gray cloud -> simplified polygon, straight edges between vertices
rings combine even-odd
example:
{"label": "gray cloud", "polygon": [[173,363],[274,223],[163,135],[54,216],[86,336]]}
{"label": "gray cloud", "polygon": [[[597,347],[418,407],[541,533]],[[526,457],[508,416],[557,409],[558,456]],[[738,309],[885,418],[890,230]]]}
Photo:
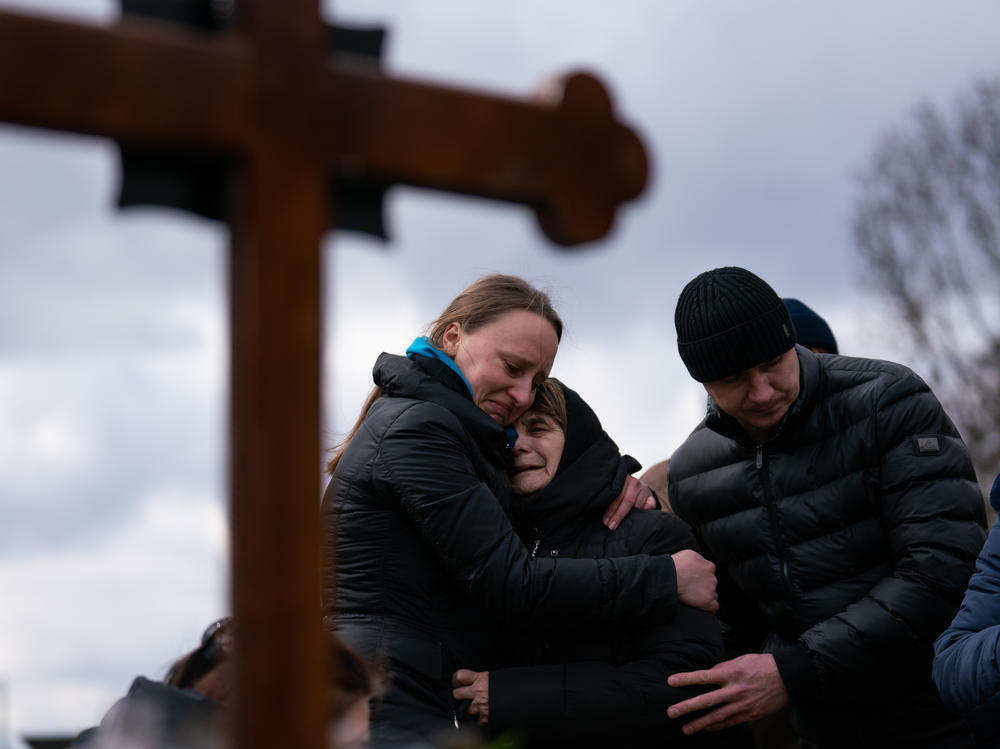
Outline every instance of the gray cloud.
{"label": "gray cloud", "polygon": [[[925,96],[947,104],[962,86],[1000,66],[995,36],[1000,8],[987,0],[947,4],[926,0],[871,3],[855,0],[819,7],[778,0],[755,3],[503,2],[351,0],[328,7],[337,18],[390,24],[387,66],[393,73],[525,97],[549,75],[581,67],[596,70],[612,91],[621,115],[641,129],[656,170],[648,194],[624,210],[609,240],[570,254],[546,244],[527,209],[409,189],[395,189],[388,210],[395,238],[386,246],[348,235],[330,236],[325,244],[327,303],[325,438],[330,444],[354,421],[378,351],[403,349],[465,284],[488,271],[518,272],[551,289],[568,328],[554,372],[589,397],[617,443],[647,464],[667,455],[693,426],[704,400],[673,352],[672,308],[683,283],[705,268],[736,263],[759,271],[782,294],[799,296],[834,321],[844,350],[877,355],[882,345],[853,260],[847,228],[854,170],[863,165],[879,134]],[[218,529],[224,478],[226,232],[222,227],[158,211],[114,212],[117,175],[108,142],[0,126],[0,503],[0,598],[18,601],[17,615],[0,613],[0,668],[11,680],[17,727],[77,728],[96,719],[136,672],[158,674],[224,605],[224,529]],[[0,1],[2,7],[49,8],[105,23],[116,14],[111,0]],[[82,614],[46,623],[45,612],[74,610]]]}

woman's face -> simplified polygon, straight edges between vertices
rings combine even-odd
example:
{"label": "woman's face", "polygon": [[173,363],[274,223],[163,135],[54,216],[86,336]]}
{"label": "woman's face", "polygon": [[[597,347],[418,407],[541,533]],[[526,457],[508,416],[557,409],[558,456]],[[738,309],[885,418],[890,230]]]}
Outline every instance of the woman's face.
{"label": "woman's face", "polygon": [[492,418],[502,425],[512,424],[531,406],[537,386],[546,379],[553,363],[558,345],[557,333],[551,323],[536,313],[525,310],[510,310],[489,323],[467,333],[458,323],[449,324],[442,337],[442,349],[453,359],[472,387],[474,402]]}
{"label": "woman's face", "polygon": [[527,495],[541,490],[551,482],[559,464],[565,444],[565,434],[552,418],[529,410],[516,423],[518,438],[513,449],[513,457],[508,473],[512,490],[517,495]]}

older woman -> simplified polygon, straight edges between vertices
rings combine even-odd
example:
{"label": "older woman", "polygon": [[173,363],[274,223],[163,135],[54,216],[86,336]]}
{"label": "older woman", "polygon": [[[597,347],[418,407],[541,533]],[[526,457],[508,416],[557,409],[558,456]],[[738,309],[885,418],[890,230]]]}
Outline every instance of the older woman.
{"label": "older woman", "polygon": [[451,692],[451,674],[462,665],[482,670],[498,662],[502,631],[509,627],[556,627],[571,622],[663,621],[672,616],[679,598],[708,607],[715,607],[714,576],[700,557],[694,571],[677,573],[670,555],[630,557],[616,560],[566,560],[532,557],[509,524],[509,488],[502,470],[512,436],[507,428],[532,404],[536,388],[548,377],[563,328],[546,295],[516,277],[496,275],[480,279],[456,298],[433,325],[428,337],[416,340],[405,356],[381,355],[374,368],[375,389],[363,408],[361,417],[331,463],[332,479],[323,503],[329,542],[336,548],[336,564],[327,576],[327,606],[334,612],[333,627],[365,655],[381,657],[392,672],[393,684],[373,710],[373,746],[413,746],[459,728],[465,716]]}
{"label": "older woman", "polygon": [[[600,624],[566,626],[552,632],[536,631],[524,639],[515,657],[530,665],[503,668],[480,674],[466,669],[455,673],[455,697],[472,700],[469,711],[493,732],[512,730],[527,738],[528,746],[575,747],[750,746],[746,729],[690,738],[682,735],[682,722],[667,718],[667,707],[696,693],[667,686],[670,673],[710,667],[720,660],[723,646],[719,623],[712,614],[681,605],[668,623],[608,627]],[[516,422],[518,438],[508,472],[515,497],[515,524],[535,558],[619,557],[640,554],[668,554],[697,546],[688,524],[667,512],[635,510],[613,534],[600,522],[606,504],[619,492],[627,476],[641,467],[631,456],[622,456],[590,408],[577,393],[551,378],[538,390],[533,407]]]}

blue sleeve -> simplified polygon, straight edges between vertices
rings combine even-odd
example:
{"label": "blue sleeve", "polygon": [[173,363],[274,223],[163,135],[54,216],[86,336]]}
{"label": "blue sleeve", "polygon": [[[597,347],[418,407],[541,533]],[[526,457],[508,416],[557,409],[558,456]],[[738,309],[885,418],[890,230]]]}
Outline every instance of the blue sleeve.
{"label": "blue sleeve", "polygon": [[971,579],[960,609],[950,626],[934,642],[935,655],[933,666],[933,677],[943,700],[949,707],[963,713],[974,709],[1000,694],[1000,607],[1000,519],[991,531],[976,564],[976,572]]}

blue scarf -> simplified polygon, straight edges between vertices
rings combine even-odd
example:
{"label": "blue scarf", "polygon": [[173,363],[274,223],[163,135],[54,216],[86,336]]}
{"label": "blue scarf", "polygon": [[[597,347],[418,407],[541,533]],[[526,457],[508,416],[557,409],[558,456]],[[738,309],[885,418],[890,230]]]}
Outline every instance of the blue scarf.
{"label": "blue scarf", "polygon": [[426,335],[415,339],[411,344],[406,351],[407,358],[413,358],[413,355],[419,355],[431,358],[437,359],[445,364],[454,372],[459,376],[468,389],[471,398],[473,394],[471,385],[462,372],[451,357],[441,350],[433,346]]}
{"label": "blue scarf", "polygon": [[[469,391],[470,398],[474,398],[471,385],[453,359],[444,352],[432,345],[427,336],[416,337],[406,351],[407,358],[413,358],[414,354],[436,359],[442,362],[458,375]],[[517,439],[517,430],[510,426],[505,426],[504,430],[506,437],[506,446],[508,450],[512,449]]]}

